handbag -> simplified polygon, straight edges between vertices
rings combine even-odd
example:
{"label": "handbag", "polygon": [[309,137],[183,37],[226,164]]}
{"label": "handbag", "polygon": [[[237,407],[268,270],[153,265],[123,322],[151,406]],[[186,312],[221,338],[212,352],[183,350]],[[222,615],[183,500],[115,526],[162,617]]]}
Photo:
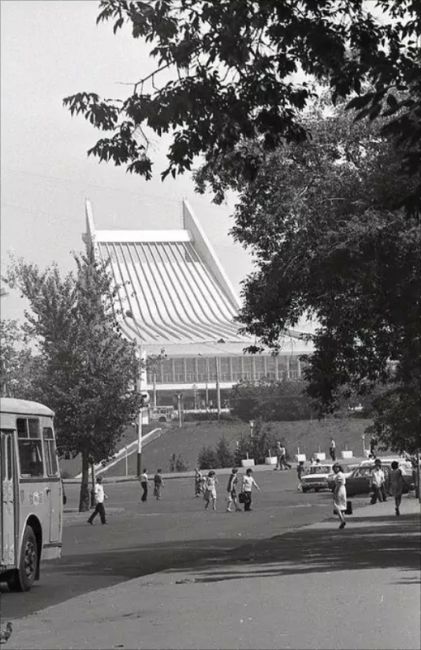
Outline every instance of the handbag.
{"label": "handbag", "polygon": [[[352,515],[353,513],[352,501],[348,500],[347,501],[347,506],[345,510],[343,510],[344,514],[348,515]],[[338,514],[337,510],[333,509],[333,514],[336,515]]]}
{"label": "handbag", "polygon": [[244,504],[246,500],[246,496],[244,492],[240,492],[238,495],[238,497],[239,503],[240,503]]}

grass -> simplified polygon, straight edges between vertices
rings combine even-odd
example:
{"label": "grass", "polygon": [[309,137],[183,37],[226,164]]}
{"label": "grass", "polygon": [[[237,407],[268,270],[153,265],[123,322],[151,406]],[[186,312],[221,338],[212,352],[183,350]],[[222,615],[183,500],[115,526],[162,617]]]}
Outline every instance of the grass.
{"label": "grass", "polygon": [[[220,437],[224,436],[231,449],[235,450],[235,442],[243,435],[249,435],[250,431],[248,424],[240,422],[187,422],[180,428],[175,424],[164,428],[161,437],[145,446],[143,450],[143,465],[151,474],[159,467],[165,472],[169,472],[171,455],[180,456],[190,471],[196,466],[199,452],[205,446],[215,447]],[[342,419],[331,418],[320,421],[314,420],[287,422],[274,422],[265,424],[280,438],[285,440],[289,455],[294,456],[298,449],[310,458],[314,452],[323,451],[328,458],[328,450],[331,437],[335,439],[338,454],[345,449],[352,450],[355,456],[362,456],[362,434],[371,421],[357,418],[346,418]],[[125,475],[125,460],[111,468],[107,475]],[[136,454],[128,457],[128,475],[135,474]]]}

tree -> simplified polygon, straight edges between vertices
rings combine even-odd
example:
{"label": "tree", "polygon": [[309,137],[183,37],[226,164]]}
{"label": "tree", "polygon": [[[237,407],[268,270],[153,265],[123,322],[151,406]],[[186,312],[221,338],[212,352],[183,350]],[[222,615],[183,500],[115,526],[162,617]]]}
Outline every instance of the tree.
{"label": "tree", "polygon": [[263,423],[263,420],[260,418],[255,421],[253,435],[242,435],[238,443],[235,454],[235,463],[241,466],[241,460],[248,458],[254,459],[256,464],[265,464],[265,458],[274,453],[279,436],[274,433],[270,424]]}
{"label": "tree", "polygon": [[312,314],[320,325],[314,339],[315,351],[304,375],[310,383],[307,393],[318,401],[321,413],[329,411],[353,393],[365,396],[378,382],[389,386],[388,392],[373,402],[379,408],[376,426],[384,441],[397,449],[416,449],[421,422],[421,322],[420,318],[421,276],[421,232],[419,215],[405,211],[400,205],[400,195],[414,191],[416,179],[398,174],[403,153],[380,134],[381,125],[362,121],[355,125],[343,109],[326,115],[326,106],[321,106],[307,117],[312,140],[299,144],[291,144],[272,154],[253,182],[239,186],[241,197],[236,209],[235,239],[254,251],[257,269],[245,281],[243,291],[245,302],[239,318],[248,332],[270,347],[277,348],[280,336],[287,325],[295,325],[304,314]]}
{"label": "tree", "polygon": [[[358,117],[385,117],[384,134],[406,141],[408,148],[404,161],[404,170],[419,171],[421,166],[421,77],[418,39],[420,35],[419,6],[412,0],[378,0],[375,4],[357,0],[222,0],[216,3],[206,0],[101,0],[97,22],[113,21],[114,34],[126,24],[130,27],[134,38],[143,39],[152,46],[150,54],[157,62],[155,72],[133,82],[131,94],[124,100],[101,99],[95,92],[80,92],[63,100],[72,115],[81,114],[95,127],[112,135],[100,139],[88,152],[100,160],[126,166],[127,171],[151,178],[152,169],[147,129],[159,134],[172,133],[172,139],[168,152],[168,166],[161,175],[181,173],[191,169],[195,159],[202,155],[214,178],[218,171],[213,165],[215,158],[224,157],[226,166],[233,164],[245,178],[253,179],[266,156],[256,156],[243,144],[250,140],[258,141],[264,154],[273,151],[282,143],[303,141],[307,133],[301,122],[300,113],[317,91],[312,81],[328,85],[333,99],[351,97],[350,107],[358,112]],[[420,193],[412,193],[408,198],[413,207],[420,207]]]}
{"label": "tree", "polygon": [[234,463],[234,456],[224,436],[222,436],[217,443],[215,451],[217,460],[217,467],[224,468],[228,467],[232,467]]}
{"label": "tree", "polygon": [[0,320],[0,392],[1,396],[25,399],[33,399],[37,378],[41,370],[42,360],[39,356],[35,356],[28,345],[24,332],[16,320]]}
{"label": "tree", "polygon": [[218,461],[215,450],[209,446],[204,446],[200,451],[198,457],[198,467],[201,469],[214,469],[218,467]]}
{"label": "tree", "polygon": [[243,381],[233,387],[230,397],[231,413],[244,421],[259,419],[266,421],[288,421],[309,419],[316,412],[311,408],[310,400],[305,393],[305,381],[276,381],[263,379],[256,382]]}
{"label": "tree", "polygon": [[34,265],[19,261],[12,266],[6,279],[9,285],[18,287],[30,303],[31,311],[26,313],[27,329],[36,339],[43,361],[43,371],[38,379],[35,397],[55,410],[55,422],[60,453],[82,454],[82,477],[79,510],[84,511],[89,509],[89,458],[96,462],[111,455],[126,425],[135,419],[140,403],[135,380],[139,367],[132,344],[123,339],[118,329],[113,308],[113,293],[108,272],[96,259],[92,249],[86,255],[75,256],[77,275],[70,273],[62,280],[55,264],[42,272]]}

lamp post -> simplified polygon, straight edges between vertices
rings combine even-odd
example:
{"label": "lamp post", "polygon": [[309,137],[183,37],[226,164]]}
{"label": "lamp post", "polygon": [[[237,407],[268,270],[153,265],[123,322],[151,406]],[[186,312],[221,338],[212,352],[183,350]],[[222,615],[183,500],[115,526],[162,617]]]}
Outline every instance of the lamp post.
{"label": "lamp post", "polygon": [[183,394],[178,392],[177,397],[178,419],[179,423],[179,428],[182,428],[182,402]]}
{"label": "lamp post", "polygon": [[218,420],[220,419],[221,411],[221,396],[220,392],[219,371],[219,362],[218,357],[215,357],[216,382],[216,389],[217,411],[217,416]]}
{"label": "lamp post", "polygon": [[142,340],[138,328],[137,323],[131,311],[126,311],[126,316],[132,320],[135,325],[139,339],[134,338],[133,341],[136,346],[139,365],[136,382],[138,391],[141,396],[141,403],[138,414],[137,423],[137,477],[140,478],[142,471],[142,438],[143,416],[143,407],[148,403],[149,399],[148,393],[143,388],[143,383],[146,355],[142,345]]}

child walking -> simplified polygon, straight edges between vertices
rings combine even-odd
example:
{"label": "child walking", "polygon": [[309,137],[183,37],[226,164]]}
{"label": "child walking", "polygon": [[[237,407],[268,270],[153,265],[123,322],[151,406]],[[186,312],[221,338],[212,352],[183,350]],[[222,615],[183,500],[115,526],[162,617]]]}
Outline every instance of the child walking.
{"label": "child walking", "polygon": [[208,509],[209,504],[212,504],[212,509],[216,511],[216,501],[217,497],[216,490],[216,486],[218,482],[215,471],[210,470],[206,478],[205,485],[204,497],[205,501],[205,509]]}
{"label": "child walking", "polygon": [[234,504],[235,511],[241,511],[239,504],[237,490],[238,480],[239,482],[238,474],[238,470],[235,468],[233,468],[230,476],[228,481],[227,490],[227,504],[226,511],[231,513],[231,504]]}

